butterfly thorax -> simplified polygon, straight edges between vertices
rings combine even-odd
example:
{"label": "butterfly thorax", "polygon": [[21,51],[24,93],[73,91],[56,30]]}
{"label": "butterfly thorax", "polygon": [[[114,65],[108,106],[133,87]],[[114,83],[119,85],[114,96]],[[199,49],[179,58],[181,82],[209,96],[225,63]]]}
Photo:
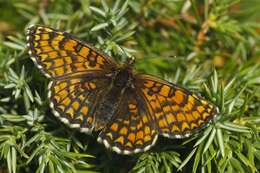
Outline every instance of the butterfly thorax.
{"label": "butterfly thorax", "polygon": [[121,88],[123,88],[128,87],[132,79],[132,75],[130,69],[126,68],[121,68],[123,69],[119,69],[115,74],[113,78],[113,83],[114,87]]}
{"label": "butterfly thorax", "polygon": [[115,117],[118,112],[120,104],[122,100],[123,96],[127,89],[128,90],[129,90],[131,85],[130,86],[133,77],[132,76],[131,70],[128,68],[121,68],[116,71],[116,72],[112,74],[111,80],[112,80],[111,84],[107,88],[107,89],[102,97],[106,99],[102,99],[97,107],[97,112],[95,116],[95,130],[99,130],[101,129]]}

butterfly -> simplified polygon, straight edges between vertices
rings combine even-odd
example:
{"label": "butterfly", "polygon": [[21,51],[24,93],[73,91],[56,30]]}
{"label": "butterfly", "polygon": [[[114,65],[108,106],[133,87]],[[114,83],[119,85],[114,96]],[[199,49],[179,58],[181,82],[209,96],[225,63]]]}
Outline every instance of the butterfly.
{"label": "butterfly", "polygon": [[27,33],[27,43],[29,51],[29,55],[35,64],[50,81],[48,88],[48,95],[53,114],[66,124],[81,131],[89,134],[93,131],[99,131],[98,141],[102,143],[108,148],[120,154],[129,154],[143,152],[149,150],[155,143],[159,134],[160,135],[171,138],[183,138],[191,135],[206,126],[217,114],[217,108],[211,103],[184,88],[154,76],[146,74],[137,73],[133,68],[134,58],[129,58],[122,64],[117,63],[113,58],[104,54],[85,42],[68,33],[45,26],[35,25],[28,28]]}

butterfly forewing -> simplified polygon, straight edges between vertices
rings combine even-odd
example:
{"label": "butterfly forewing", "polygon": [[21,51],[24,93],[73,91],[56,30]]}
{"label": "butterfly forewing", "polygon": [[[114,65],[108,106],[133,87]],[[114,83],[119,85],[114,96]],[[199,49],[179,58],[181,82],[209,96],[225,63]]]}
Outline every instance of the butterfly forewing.
{"label": "butterfly forewing", "polygon": [[93,129],[94,115],[95,109],[98,103],[99,98],[102,97],[102,91],[112,82],[104,75],[108,73],[117,65],[113,59],[98,52],[97,50],[86,43],[65,32],[53,29],[49,27],[35,25],[29,28],[27,32],[27,39],[30,57],[46,76],[51,78],[52,80],[49,85],[49,93],[50,103],[55,115],[61,119],[65,123],[74,128],[80,128],[81,131],[88,132]]}
{"label": "butterfly forewing", "polygon": [[186,137],[192,134],[196,131],[207,125],[210,120],[216,115],[217,111],[215,107],[204,99],[181,87],[177,86],[173,84],[150,75],[137,75],[138,79],[136,83],[139,94],[143,96],[155,122],[159,133],[167,137],[180,138]]}
{"label": "butterfly forewing", "polygon": [[59,31],[48,27],[42,26],[33,26],[28,29],[27,42],[28,40],[29,52],[32,59],[35,63],[42,71],[47,77],[56,78],[64,78],[70,76],[74,76],[101,71],[110,70],[117,65],[112,58],[101,54],[94,48],[80,40],[65,32]]}

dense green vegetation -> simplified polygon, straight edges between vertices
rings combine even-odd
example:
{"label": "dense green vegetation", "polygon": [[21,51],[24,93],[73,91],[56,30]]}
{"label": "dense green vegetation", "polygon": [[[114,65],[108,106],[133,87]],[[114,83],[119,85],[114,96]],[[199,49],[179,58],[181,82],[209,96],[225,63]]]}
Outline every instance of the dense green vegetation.
{"label": "dense green vegetation", "polygon": [[[259,21],[260,2],[256,0],[201,0],[142,0],[115,1],[85,0],[12,0],[8,1],[0,0],[0,172],[20,173],[25,172],[113,172],[151,173],[192,172],[259,172],[260,168],[260,55],[260,26]],[[104,146],[96,142],[97,132],[90,136],[69,128],[53,116],[49,107],[49,101],[47,97],[47,87],[48,81],[33,64],[27,52],[25,37],[25,29],[32,24],[40,24],[67,31],[88,42],[115,58],[118,62],[122,62],[129,56],[135,56],[137,60],[135,67],[138,71],[156,75],[185,87],[211,101],[219,108],[220,112],[216,119],[206,128],[198,134],[187,139],[179,140],[160,137],[156,145],[149,152],[128,156],[122,156],[106,150]]]}

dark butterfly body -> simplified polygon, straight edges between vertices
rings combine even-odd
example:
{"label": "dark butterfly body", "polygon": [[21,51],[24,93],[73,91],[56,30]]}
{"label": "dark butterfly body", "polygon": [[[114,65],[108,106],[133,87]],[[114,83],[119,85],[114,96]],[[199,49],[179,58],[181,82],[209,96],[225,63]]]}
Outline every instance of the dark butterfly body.
{"label": "dark butterfly body", "polygon": [[118,110],[120,110],[119,106],[120,106],[119,102],[122,102],[123,95],[126,93],[132,92],[132,89],[134,89],[134,87],[131,83],[133,79],[133,75],[131,69],[126,68],[123,68],[116,70],[110,74],[106,74],[111,78],[111,83],[107,88],[106,92],[103,95],[102,99],[101,99],[97,108],[96,117],[96,121],[94,125],[97,129],[104,128],[108,122],[112,119],[113,115],[116,115]]}
{"label": "dark butterfly body", "polygon": [[132,68],[133,63],[133,59],[128,59],[125,64],[119,65],[110,57],[103,54],[88,44],[67,33],[43,26],[33,26],[28,29],[28,34],[27,38],[30,56],[39,69],[50,79],[49,90],[50,105],[55,115],[63,122],[67,124],[71,127],[80,129],[80,131],[89,133],[93,130],[100,131],[98,141],[103,142],[106,147],[122,154],[128,154],[146,151],[155,143],[159,134],[167,137],[176,138],[181,138],[189,136],[207,125],[210,120],[216,115],[217,111],[216,107],[202,98],[181,87],[166,81],[150,75],[136,73]]}

